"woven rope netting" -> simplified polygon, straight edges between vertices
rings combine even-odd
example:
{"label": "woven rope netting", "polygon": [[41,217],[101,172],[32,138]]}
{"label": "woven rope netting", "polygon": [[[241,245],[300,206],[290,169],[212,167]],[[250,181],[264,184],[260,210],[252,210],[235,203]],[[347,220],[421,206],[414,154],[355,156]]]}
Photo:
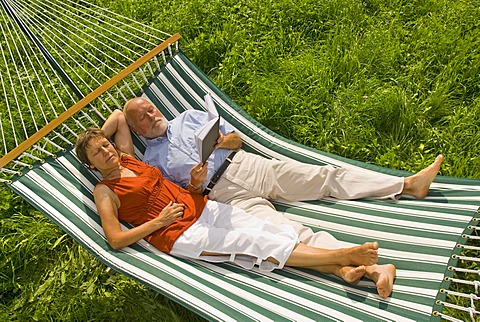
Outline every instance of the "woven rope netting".
{"label": "woven rope netting", "polygon": [[[158,72],[169,54],[177,49],[179,35],[171,36],[146,24],[142,24],[87,2],[69,0],[27,1],[0,0],[0,91],[3,96],[0,106],[0,181],[8,182],[10,177],[30,167],[34,162],[41,162],[72,145],[78,133],[90,126],[100,126],[113,109],[122,108],[125,101],[140,94],[144,85]],[[456,272],[455,278],[451,278],[452,285],[468,285],[474,287],[475,293],[467,294],[451,289],[441,291],[448,294],[447,301],[437,304],[469,312],[473,321],[478,313],[475,307],[478,297],[478,272],[470,263],[478,262],[478,258],[468,256],[468,252],[479,254],[478,238],[476,233],[468,238],[474,242],[464,246],[467,255],[458,257],[466,268],[452,267]],[[457,320],[442,313],[442,317],[447,320]],[[468,303],[460,307],[459,302]]]}
{"label": "woven rope netting", "polygon": [[[1,0],[0,19],[0,72],[1,91],[3,98],[0,109],[0,172],[0,180],[5,181],[12,175],[36,161],[40,161],[71,144],[77,133],[89,126],[99,126],[113,108],[121,108],[126,100],[137,94],[163,62],[166,53],[159,50],[145,63],[131,73],[104,93],[97,92],[98,98],[88,99],[88,108],[76,107],[75,111],[63,114],[81,100],[170,37],[168,34],[84,1],[17,1]],[[65,114],[74,114],[70,118]]]}

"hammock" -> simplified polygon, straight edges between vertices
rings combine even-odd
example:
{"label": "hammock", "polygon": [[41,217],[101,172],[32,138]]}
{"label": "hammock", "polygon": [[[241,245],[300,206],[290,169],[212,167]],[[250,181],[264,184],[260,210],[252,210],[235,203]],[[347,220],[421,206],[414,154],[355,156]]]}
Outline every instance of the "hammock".
{"label": "hammock", "polygon": [[[308,148],[281,137],[259,124],[234,103],[178,49],[179,34],[174,35],[140,57],[137,52],[153,47],[151,39],[158,40],[159,31],[151,29],[141,38],[136,36],[145,26],[87,3],[66,0],[59,3],[30,2],[29,7],[0,0],[2,4],[1,78],[6,107],[2,105],[0,126],[3,152],[0,162],[2,181],[65,231],[107,266],[142,283],[210,320],[297,320],[301,321],[332,320],[458,320],[444,313],[445,307],[466,312],[474,321],[478,296],[478,270],[472,267],[478,260],[478,215],[480,180],[440,177],[436,179],[427,198],[420,200],[404,198],[398,201],[355,200],[345,201],[327,198],[320,201],[290,203],[274,201],[278,211],[316,231],[325,230],[351,245],[377,239],[381,245],[379,264],[392,263],[398,268],[392,296],[384,301],[379,297],[372,282],[363,280],[353,287],[335,277],[306,270],[287,268],[266,273],[256,270],[246,271],[228,263],[218,264],[180,259],[161,253],[143,240],[116,252],[109,247],[104,236],[93,200],[92,191],[100,176],[81,165],[71,148],[77,134],[89,126],[99,126],[114,108],[120,108],[128,98],[141,95],[151,99],[168,119],[188,109],[204,109],[203,97],[206,92],[211,92],[222,117],[232,124],[243,140],[245,150],[270,158],[293,159],[309,163],[361,169],[399,175],[407,173],[364,164]],[[75,47],[73,39],[78,30],[62,38],[48,31],[71,25],[68,21],[73,15],[77,24],[83,17],[106,30],[90,29],[91,43]],[[136,157],[141,158],[146,145],[142,139],[135,137]],[[107,47],[101,37],[106,33],[118,39],[114,46]],[[472,286],[472,294],[465,294],[453,291],[458,284]],[[128,65],[109,56],[111,49],[120,52]],[[33,22],[33,15],[52,26],[44,30]],[[49,18],[45,8],[55,8]],[[90,81],[104,79],[102,84]],[[11,61],[22,62],[12,67]],[[100,20],[112,25],[104,27]],[[119,51],[114,47],[126,45]]]}

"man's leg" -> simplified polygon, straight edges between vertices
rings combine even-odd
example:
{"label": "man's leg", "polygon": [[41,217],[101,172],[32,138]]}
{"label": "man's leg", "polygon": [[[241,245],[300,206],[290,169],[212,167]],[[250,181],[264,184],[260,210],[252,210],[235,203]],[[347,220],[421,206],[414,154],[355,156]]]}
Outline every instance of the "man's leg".
{"label": "man's leg", "polygon": [[[269,199],[281,199],[291,201],[317,200],[326,197],[334,197],[340,199],[379,198],[379,199],[394,198],[402,192],[404,183],[403,178],[360,169],[350,170],[328,166],[319,166],[292,161],[271,160],[242,151],[237,154],[217,185],[221,183],[224,178],[240,187],[251,195]],[[213,192],[217,197],[216,186]]]}
{"label": "man's leg", "polygon": [[[215,201],[224,203],[228,203],[243,210],[249,214],[263,220],[267,219],[276,224],[286,224],[292,226],[298,235],[301,242],[309,246],[322,248],[333,249],[339,248],[338,241],[331,235],[325,232],[320,232],[314,233],[312,229],[289,219],[283,214],[277,211],[270,201],[260,197],[251,196],[246,190],[227,180],[220,180],[218,187],[215,187],[215,193],[208,196],[214,195]],[[237,193],[233,193],[236,189]]]}

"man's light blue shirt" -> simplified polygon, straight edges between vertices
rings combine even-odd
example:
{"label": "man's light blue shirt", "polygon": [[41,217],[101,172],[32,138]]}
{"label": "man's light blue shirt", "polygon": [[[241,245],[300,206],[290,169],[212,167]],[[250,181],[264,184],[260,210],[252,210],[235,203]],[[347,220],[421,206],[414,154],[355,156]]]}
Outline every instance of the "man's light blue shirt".
{"label": "man's light blue shirt", "polygon": [[[167,136],[153,139],[146,139],[147,147],[142,161],[159,168],[165,178],[176,183],[185,188],[187,188],[190,178],[190,169],[201,161],[200,160],[194,138],[194,132],[208,121],[208,113],[196,110],[189,110],[184,112],[172,120],[168,122],[168,127],[166,132]],[[207,185],[211,178],[232,151],[225,149],[215,149],[208,160],[208,173],[206,181],[203,184],[203,188]],[[233,127],[226,122],[221,117],[220,124],[220,130],[224,135],[234,131]]]}

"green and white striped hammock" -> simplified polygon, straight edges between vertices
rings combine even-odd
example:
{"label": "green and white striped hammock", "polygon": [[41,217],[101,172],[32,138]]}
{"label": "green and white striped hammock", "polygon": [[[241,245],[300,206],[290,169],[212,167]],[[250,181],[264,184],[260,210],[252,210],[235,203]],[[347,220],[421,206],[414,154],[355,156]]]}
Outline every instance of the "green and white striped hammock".
{"label": "green and white striped hammock", "polygon": [[[327,198],[320,201],[287,203],[275,202],[278,211],[316,231],[325,230],[346,243],[358,244],[375,239],[381,245],[379,263],[394,263],[398,269],[392,296],[384,301],[377,295],[373,282],[363,280],[356,286],[349,285],[332,276],[307,270],[287,268],[267,273],[256,270],[247,271],[230,264],[217,264],[180,259],[161,253],[143,240],[116,252],[109,247],[103,233],[91,192],[99,176],[82,166],[71,149],[76,134],[89,126],[98,126],[114,108],[120,108],[126,100],[134,96],[144,95],[154,102],[164,115],[171,118],[188,109],[204,109],[203,100],[204,93],[211,92],[222,117],[232,124],[244,142],[244,149],[270,158],[298,160],[302,162],[383,172],[401,176],[407,173],[357,162],[302,146],[277,135],[257,122],[233,102],[178,49],[179,34],[173,36],[126,67],[118,64],[123,70],[93,90],[84,79],[97,78],[101,71],[82,71],[68,74],[71,59],[82,54],[61,42],[39,27],[29,23],[29,13],[22,4],[11,5],[2,0],[2,79],[6,105],[2,107],[1,127],[4,150],[0,164],[2,179],[6,185],[43,213],[106,265],[144,284],[210,320],[310,321],[327,320],[407,320],[422,321],[457,320],[443,313],[445,306],[467,312],[475,320],[479,281],[477,270],[470,264],[478,261],[479,247],[471,246],[477,240],[480,194],[480,180],[440,177],[436,179],[427,198],[421,200],[405,198],[395,201],[355,200],[344,201]],[[95,12],[126,23],[118,37],[125,40],[128,27],[139,28],[134,22],[95,7]],[[470,294],[460,294],[449,289],[457,283],[470,285],[474,291]],[[141,159],[145,142],[135,137],[136,156]],[[12,69],[7,68],[16,56],[31,57]],[[67,49],[63,55],[50,47],[54,42]],[[72,107],[59,112],[52,107],[63,106],[63,102],[72,102]],[[52,106],[51,111],[35,112],[35,106]],[[58,10],[74,12],[66,0]],[[23,45],[14,45],[7,35],[18,37]],[[49,76],[48,66],[58,69],[54,77]],[[453,305],[458,299],[465,299],[466,306]],[[61,15],[55,12],[50,21],[54,22]],[[44,3],[32,1],[41,10]],[[21,86],[25,93],[13,93]],[[113,63],[110,59],[99,58],[103,61]]]}

